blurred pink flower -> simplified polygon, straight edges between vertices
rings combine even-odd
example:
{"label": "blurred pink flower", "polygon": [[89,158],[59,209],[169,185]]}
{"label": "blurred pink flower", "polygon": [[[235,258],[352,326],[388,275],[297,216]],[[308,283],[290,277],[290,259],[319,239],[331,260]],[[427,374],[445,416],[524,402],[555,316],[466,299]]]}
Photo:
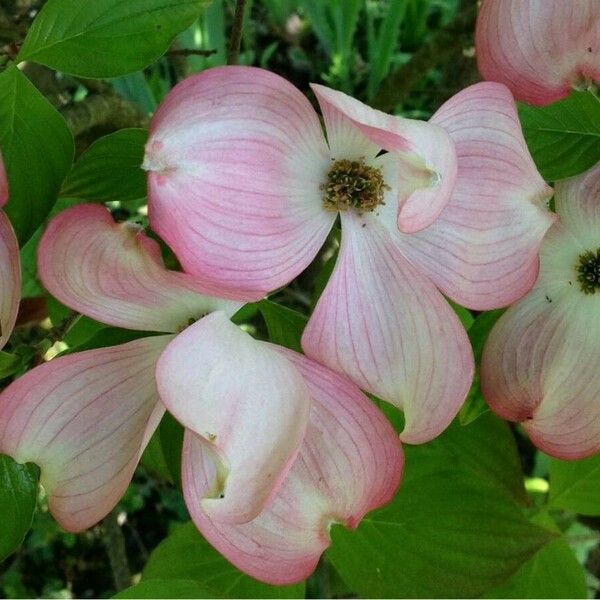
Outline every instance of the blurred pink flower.
{"label": "blurred pink flower", "polygon": [[397,434],[375,407],[353,384],[302,356],[253,339],[228,320],[242,303],[213,296],[211,287],[201,286],[186,274],[166,270],[157,244],[129,223],[116,224],[106,209],[97,205],[79,205],[61,213],[50,223],[39,245],[39,273],[46,288],[67,306],[105,323],[131,329],[170,333],[137,339],[124,344],[66,355],[39,366],[12,383],[0,396],[0,451],[22,462],[35,462],[41,467],[41,481],[48,495],[51,512],[65,529],[76,532],[94,525],[115,506],[127,488],[142,453],[167,407],[186,428],[183,460],[184,492],[192,517],[209,540],[238,567],[256,577],[273,582],[299,581],[309,575],[329,542],[328,529],[332,521],[355,527],[365,513],[391,499],[401,479],[403,457]]}
{"label": "blurred pink flower", "polygon": [[505,419],[522,423],[535,445],[550,455],[564,459],[580,459],[600,451],[600,288],[600,163],[586,173],[557,183],[555,187],[556,210],[561,219],[550,230],[541,246],[541,265],[539,277],[532,291],[503,315],[492,331],[484,349],[482,364],[482,386],[485,397],[492,409]]}
{"label": "blurred pink flower", "polygon": [[5,346],[15,325],[19,306],[21,287],[20,256],[18,242],[11,224],[5,213],[2,209],[8,201],[9,197],[8,183],[2,155],[0,153],[0,280],[2,284],[2,293],[0,297],[0,349]]}
{"label": "blurred pink flower", "polygon": [[518,100],[537,105],[543,105],[565,98],[573,88],[587,87],[593,82],[600,83],[600,2],[595,0],[484,0],[477,20],[476,37],[476,53],[479,70],[484,79],[505,83]]}
{"label": "blurred pink flower", "polygon": [[504,86],[488,82],[470,87],[446,102],[429,123],[391,116],[370,108],[344,94],[319,85],[312,85],[325,121],[326,140],[317,114],[299,90],[277,75],[250,67],[225,67],[206,71],[177,85],[154,116],[143,167],[149,171],[149,208],[152,227],[170,244],[187,271],[220,290],[252,301],[290,282],[316,257],[339,213],[342,226],[341,247],[335,268],[304,333],[302,344],[306,355],[352,378],[360,386],[403,409],[406,425],[401,438],[410,443],[424,442],[438,435],[454,417],[470,388],[474,361],[465,331],[440,291],[466,307],[483,310],[510,304],[529,290],[537,275],[539,243],[553,218],[542,206],[550,191],[536,171],[523,139],[512,96]]}

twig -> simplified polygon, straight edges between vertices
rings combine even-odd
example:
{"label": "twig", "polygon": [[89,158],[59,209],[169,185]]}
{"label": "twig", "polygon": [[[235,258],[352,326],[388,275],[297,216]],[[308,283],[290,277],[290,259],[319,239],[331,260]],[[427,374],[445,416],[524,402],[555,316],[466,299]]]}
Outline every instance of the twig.
{"label": "twig", "polygon": [[124,523],[127,527],[129,532],[133,538],[138,547],[139,552],[144,563],[148,561],[149,557],[149,553],[144,543],[140,534],[135,527],[131,526],[129,522]]}
{"label": "twig", "polygon": [[19,48],[17,44],[12,42],[4,46],[0,51],[0,55],[7,57],[10,60],[14,60],[17,56],[19,52]]}
{"label": "twig", "polygon": [[127,558],[123,533],[118,522],[118,510],[115,508],[104,520],[101,525],[101,530],[102,538],[109,560],[115,584],[117,591],[120,591],[132,585],[132,577]]}
{"label": "twig", "polygon": [[89,93],[102,94],[109,94],[114,93],[112,88],[109,84],[102,80],[84,78],[78,77],[74,77],[75,81],[82,85],[87,89]]}
{"label": "twig", "polygon": [[25,32],[21,29],[14,26],[7,27],[0,25],[0,43],[19,43],[23,40]]}
{"label": "twig", "polygon": [[227,60],[227,64],[232,65],[237,64],[241,45],[241,41],[245,8],[245,0],[237,0],[228,51]]}
{"label": "twig", "polygon": [[172,49],[165,53],[169,56],[199,56],[208,57],[212,55],[217,53],[217,49],[209,49],[205,50],[201,49]]}
{"label": "twig", "polygon": [[147,125],[148,117],[139,106],[113,93],[93,94],[87,97],[82,101],[64,107],[61,111],[75,137],[96,127],[115,130],[127,127],[143,127]]}

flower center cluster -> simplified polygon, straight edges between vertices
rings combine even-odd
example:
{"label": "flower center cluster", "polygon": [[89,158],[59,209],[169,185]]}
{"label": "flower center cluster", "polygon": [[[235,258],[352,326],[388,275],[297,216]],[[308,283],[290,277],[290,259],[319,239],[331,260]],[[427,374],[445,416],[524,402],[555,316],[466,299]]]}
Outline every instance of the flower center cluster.
{"label": "flower center cluster", "polygon": [[319,187],[323,192],[323,204],[325,209],[329,211],[343,211],[353,208],[360,214],[372,211],[378,206],[384,204],[384,192],[390,188],[385,183],[381,169],[367,165],[362,159],[355,161],[344,159],[335,161],[327,173],[327,181]]}
{"label": "flower center cluster", "polygon": [[585,294],[593,294],[600,290],[600,247],[595,251],[588,251],[580,255],[578,264],[576,269],[578,274],[578,282],[580,283],[581,289]]}

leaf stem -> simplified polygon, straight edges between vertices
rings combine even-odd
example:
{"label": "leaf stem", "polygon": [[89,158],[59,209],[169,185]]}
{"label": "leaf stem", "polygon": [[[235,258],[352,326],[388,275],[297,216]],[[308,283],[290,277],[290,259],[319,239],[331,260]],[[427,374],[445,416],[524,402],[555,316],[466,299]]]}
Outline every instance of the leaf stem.
{"label": "leaf stem", "polygon": [[115,585],[118,592],[132,585],[132,577],[127,558],[123,533],[118,522],[118,510],[116,507],[103,521],[101,525],[101,532],[102,538],[109,560]]}
{"label": "leaf stem", "polygon": [[172,49],[167,52],[167,56],[199,56],[208,57],[217,53],[217,49],[206,49],[208,50],[200,49]]}

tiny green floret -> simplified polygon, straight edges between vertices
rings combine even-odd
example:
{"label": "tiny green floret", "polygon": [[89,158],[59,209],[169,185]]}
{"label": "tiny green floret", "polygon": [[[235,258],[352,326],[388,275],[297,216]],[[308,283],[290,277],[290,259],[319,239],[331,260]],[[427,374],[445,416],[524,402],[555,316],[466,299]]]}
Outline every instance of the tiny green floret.
{"label": "tiny green floret", "polygon": [[384,204],[384,192],[390,188],[385,183],[381,169],[368,165],[361,159],[354,161],[344,159],[335,161],[327,173],[327,181],[319,187],[324,192],[323,199],[324,208],[329,211],[343,211],[353,208],[359,215],[371,211]]}
{"label": "tiny green floret", "polygon": [[578,279],[582,291],[586,294],[594,294],[600,290],[600,247],[595,251],[587,251],[580,255],[577,267]]}

